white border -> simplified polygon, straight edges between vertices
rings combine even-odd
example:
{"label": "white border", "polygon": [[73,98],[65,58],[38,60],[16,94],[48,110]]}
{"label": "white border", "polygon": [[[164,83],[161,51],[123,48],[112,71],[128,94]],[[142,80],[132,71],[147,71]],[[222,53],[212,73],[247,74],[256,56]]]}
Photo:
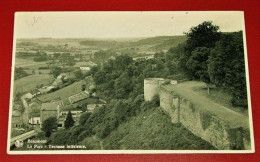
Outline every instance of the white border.
{"label": "white border", "polygon": [[[40,13],[38,12],[16,12],[14,18],[14,28],[13,41],[12,64],[12,72],[10,92],[9,109],[9,122],[8,126],[7,149],[7,153],[11,155],[40,154],[179,154],[177,153],[186,154],[218,154],[229,153],[233,154],[242,153],[255,153],[255,146],[254,137],[253,124],[252,113],[251,100],[249,76],[248,60],[246,40],[245,19],[244,15],[244,11],[101,11],[103,12],[95,11],[86,11],[84,13],[91,12],[97,12],[101,13],[112,12],[156,12],[211,12],[242,12],[243,22],[244,27],[243,28],[243,35],[244,53],[245,67],[247,87],[248,110],[249,116],[250,137],[251,145],[251,150],[46,150],[24,151],[10,151],[11,127],[12,107],[13,101],[12,103],[13,97],[14,75],[15,60],[16,44],[16,15],[20,13]],[[48,11],[48,13],[62,13],[62,11]],[[66,11],[66,13],[83,13],[83,10],[82,12]]]}

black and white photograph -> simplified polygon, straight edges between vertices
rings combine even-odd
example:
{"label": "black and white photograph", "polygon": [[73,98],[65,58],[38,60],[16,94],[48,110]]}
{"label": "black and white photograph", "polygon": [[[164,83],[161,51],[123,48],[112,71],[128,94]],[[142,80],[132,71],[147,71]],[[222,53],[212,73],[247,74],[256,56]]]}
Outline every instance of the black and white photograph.
{"label": "black and white photograph", "polygon": [[12,154],[77,154],[168,153],[255,153],[247,56],[244,11],[236,11],[125,11],[67,12],[15,12],[10,98],[7,153]]}

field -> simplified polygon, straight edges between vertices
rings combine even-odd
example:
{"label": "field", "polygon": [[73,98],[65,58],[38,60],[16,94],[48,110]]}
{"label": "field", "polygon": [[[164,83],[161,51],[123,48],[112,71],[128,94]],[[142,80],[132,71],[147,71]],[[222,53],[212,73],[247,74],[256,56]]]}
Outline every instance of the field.
{"label": "field", "polygon": [[46,94],[38,97],[38,99],[42,101],[43,102],[45,102],[57,99],[63,99],[73,95],[82,91],[82,85],[86,82],[84,81],[78,81],[80,82],[76,82],[68,86],[56,91],[55,92]]}
{"label": "field", "polygon": [[39,72],[45,74],[47,74],[51,71],[47,69],[48,70],[38,70],[39,67],[46,67],[47,65],[47,61],[41,62],[35,62],[31,59],[25,59],[19,58],[15,58],[15,66],[17,67],[21,67],[29,74],[33,74],[33,70],[35,74],[39,74]]}
{"label": "field", "polygon": [[39,87],[42,83],[45,87],[45,85],[49,85],[53,80],[53,76],[48,74],[36,74],[34,75],[30,75],[14,81],[14,95],[17,92],[21,93],[25,93],[30,91],[36,88],[38,84]]}

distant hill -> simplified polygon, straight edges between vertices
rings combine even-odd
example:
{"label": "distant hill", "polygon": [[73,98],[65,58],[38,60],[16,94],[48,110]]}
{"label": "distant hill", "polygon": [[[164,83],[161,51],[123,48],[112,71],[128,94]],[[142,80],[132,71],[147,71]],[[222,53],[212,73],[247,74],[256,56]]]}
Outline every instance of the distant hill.
{"label": "distant hill", "polygon": [[101,48],[113,48],[117,46],[118,44],[118,42],[109,40],[86,40],[84,41],[79,41],[80,46],[81,45],[90,46],[94,47],[93,46]]}
{"label": "distant hill", "polygon": [[158,51],[164,50],[168,50],[170,47],[174,47],[181,43],[183,43],[186,39],[186,37],[184,36],[157,36],[155,37],[143,38],[139,40],[135,39],[136,40],[131,40],[130,38],[125,41],[107,40],[89,40],[79,41],[80,45],[100,47],[101,48],[143,48],[143,50]]}
{"label": "distant hill", "polygon": [[18,47],[39,46],[46,46],[50,45],[57,46],[62,46],[67,45],[70,47],[81,48],[106,49],[117,49],[121,50],[129,48],[131,48],[140,49],[137,51],[144,53],[150,51],[156,52],[159,51],[167,50],[171,47],[174,47],[183,42],[187,39],[186,38],[183,34],[182,36],[159,36],[144,38],[136,38],[138,37],[132,38],[100,38],[96,39],[92,38],[37,38],[21,39],[17,39],[17,43]]}

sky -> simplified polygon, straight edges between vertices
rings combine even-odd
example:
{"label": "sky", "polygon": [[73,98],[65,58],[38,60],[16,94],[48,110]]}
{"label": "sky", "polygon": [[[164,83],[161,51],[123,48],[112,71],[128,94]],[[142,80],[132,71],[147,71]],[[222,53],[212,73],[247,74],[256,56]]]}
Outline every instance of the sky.
{"label": "sky", "polygon": [[196,26],[204,21],[212,21],[214,25],[218,25],[220,27],[220,31],[225,32],[239,31],[244,29],[244,16],[243,12],[235,11],[216,11],[198,12],[200,11],[187,12],[183,11],[179,12],[170,11],[164,12],[128,12],[123,12],[17,12],[15,15],[15,37],[18,38],[117,38],[140,37],[166,36],[179,35],[183,35],[184,32],[188,32],[190,28]]}

